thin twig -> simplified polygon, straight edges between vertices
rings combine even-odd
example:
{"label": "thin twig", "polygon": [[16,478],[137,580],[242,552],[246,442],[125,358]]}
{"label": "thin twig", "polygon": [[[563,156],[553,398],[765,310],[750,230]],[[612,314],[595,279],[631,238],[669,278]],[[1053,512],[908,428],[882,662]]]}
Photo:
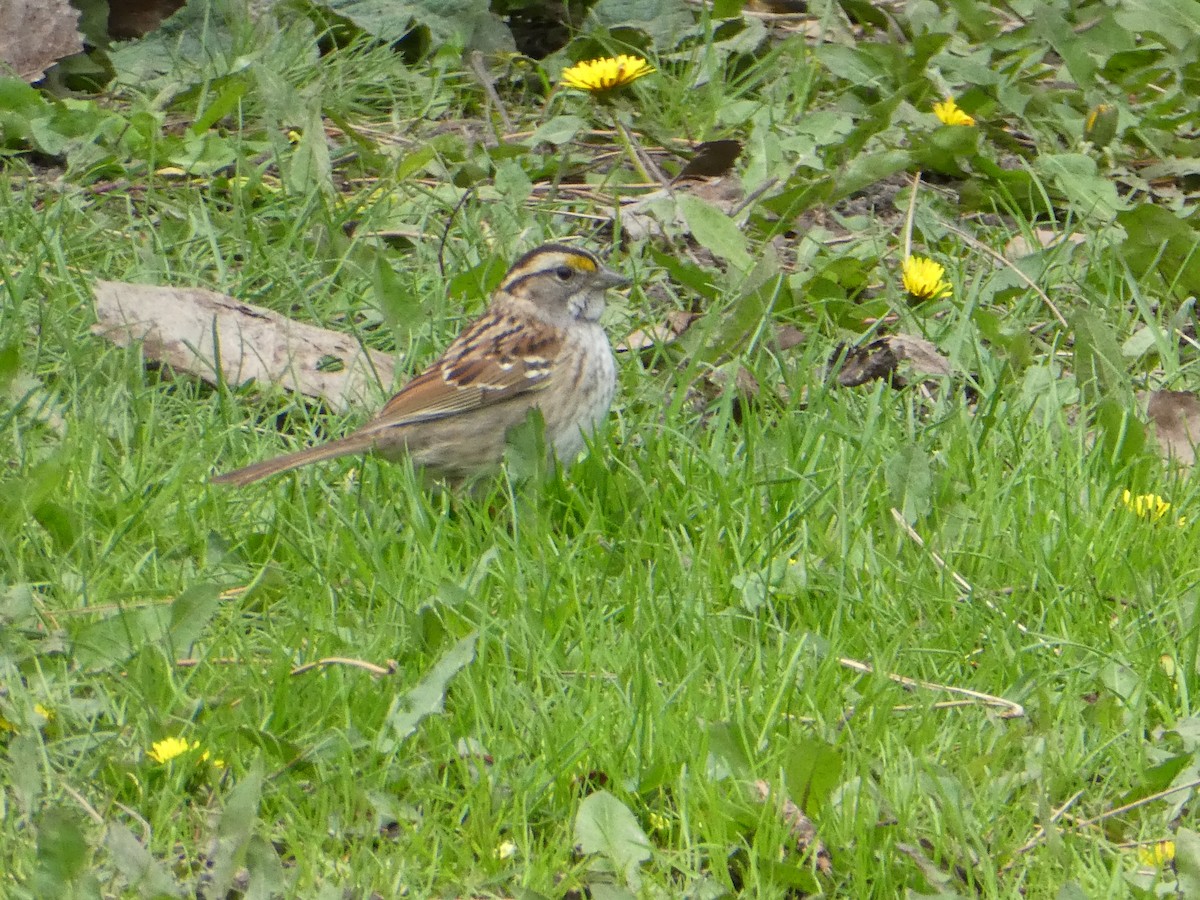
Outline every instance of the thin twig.
{"label": "thin twig", "polygon": [[[907,522],[902,515],[896,508],[892,508],[891,512],[896,522],[917,545],[928,553],[936,565],[949,575],[966,595],[975,597],[974,587],[964,578],[948,566],[944,559],[938,554],[927,546],[923,539]],[[1013,619],[995,604],[983,597],[977,598],[990,610],[1014,626],[1023,634],[1028,635],[1029,631],[1027,627],[1019,621]]]}
{"label": "thin twig", "polygon": [[624,125],[614,112],[613,121],[618,135],[629,152],[630,158],[639,174],[648,181],[657,181],[659,187],[663,187],[669,190],[669,182],[650,156],[641,148],[640,144],[633,135]]}
{"label": "thin twig", "polygon": [[[1006,711],[1001,715],[1005,718],[1017,718],[1026,715],[1023,706],[1008,699],[970,689],[916,679],[890,672],[882,672],[884,676],[893,681],[908,687],[942,691],[969,697],[986,705],[1000,708]],[[838,662],[844,667],[866,674],[873,674],[877,671],[868,664],[851,658],[839,657]]]}
{"label": "thin twig", "polygon": [[[110,604],[92,605],[80,608],[55,610],[55,615],[71,617],[82,615],[107,615],[148,608],[160,607],[169,605],[175,601],[177,597],[163,597],[165,598]],[[229,600],[240,596],[248,590],[248,586],[239,586],[221,591],[217,597],[221,600]]]}
{"label": "thin twig", "polygon": [[1057,809],[1053,810],[1047,822],[1040,824],[1033,837],[1014,853],[1013,857],[1004,865],[1000,868],[1000,872],[1004,873],[1014,866],[1019,857],[1035,847],[1047,835],[1047,826],[1058,821],[1065,813],[1085,792],[1081,789],[1068,798],[1066,802]]}
{"label": "thin twig", "polygon": [[989,256],[1012,272],[1033,291],[1036,293],[1062,327],[1069,328],[1068,322],[1048,295],[1028,276],[1018,267],[1001,254],[964,231],[943,220],[941,225],[964,240],[975,249]]}
{"label": "thin twig", "polygon": [[1170,787],[1156,793],[1120,806],[1099,815],[1074,823],[1073,828],[1077,830],[1099,823],[1113,817],[1167,797],[1171,794],[1200,787],[1200,779],[1195,779],[1181,785]]}
{"label": "thin twig", "polygon": [[388,660],[386,665],[382,666],[366,661],[350,658],[330,657],[303,664],[292,669],[290,675],[295,676],[307,672],[313,669],[337,665],[359,668],[378,676],[394,675],[398,668],[398,663],[394,660]]}
{"label": "thin twig", "polygon": [[735,218],[770,189],[778,182],[779,178],[771,177],[749,194],[735,207],[730,211],[729,216],[731,219]]}
{"label": "thin twig", "polygon": [[77,791],[68,784],[63,783],[59,786],[72,798],[98,825],[105,825],[106,823],[104,819],[86,799]]}
{"label": "thin twig", "polygon": [[971,594],[975,591],[973,586],[964,578],[948,566],[944,559],[934,551],[928,548],[923,539],[907,522],[900,511],[893,507],[890,511],[897,523],[920,548],[927,551],[937,566],[947,572],[964,593]]}
{"label": "thin twig", "polygon": [[916,201],[921,180],[921,174],[918,170],[913,176],[913,181],[908,208],[906,213],[903,238],[903,249],[902,260],[906,260],[911,256],[912,240],[912,233],[915,216]]}
{"label": "thin twig", "polygon": [[464,193],[455,205],[446,221],[439,245],[438,254],[439,273],[444,279],[446,276],[444,254],[450,231],[454,219],[470,197],[475,193],[475,186],[471,185]]}
{"label": "thin twig", "polygon": [[[1077,832],[1100,823],[1106,820],[1165,798],[1175,793],[1200,787],[1200,779],[1195,779],[1183,784],[1171,787],[1107,811],[1093,817],[1075,822],[1070,826],[1070,830]],[[1038,832],[1024,845],[1015,852],[1014,857],[999,870],[1003,873],[1015,864],[1016,858],[1037,846],[1045,837],[1047,832],[1044,827],[1039,827]],[[1082,792],[1082,790],[1069,799],[1061,810],[1065,811],[1066,806],[1074,802]],[[1052,823],[1057,816],[1051,816]]]}
{"label": "thin twig", "polygon": [[143,834],[142,841],[144,845],[149,846],[151,841],[153,831],[151,826],[147,819],[135,810],[128,806],[114,800],[116,806],[141,825]]}
{"label": "thin twig", "polygon": [[511,132],[513,128],[513,123],[500,97],[495,89],[494,80],[485,66],[482,51],[474,50],[467,55],[467,64],[485,91],[490,102],[494,105],[504,127],[504,132]]}
{"label": "thin twig", "polygon": [[180,658],[175,661],[175,665],[180,668],[194,668],[203,664],[229,666],[238,666],[256,663],[266,664],[271,660],[265,657],[249,660],[234,657],[230,658],[210,658]]}

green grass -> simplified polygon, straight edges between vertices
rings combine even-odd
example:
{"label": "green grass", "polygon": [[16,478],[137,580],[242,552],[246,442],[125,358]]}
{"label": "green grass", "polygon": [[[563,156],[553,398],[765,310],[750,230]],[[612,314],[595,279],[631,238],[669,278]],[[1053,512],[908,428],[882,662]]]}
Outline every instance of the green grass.
{"label": "green grass", "polygon": [[[1006,68],[975,91],[982,149],[953,151],[998,215],[958,223],[995,248],[1035,226],[1085,234],[1088,244],[1018,262],[1070,317],[1063,330],[1019,279],[939,226],[962,215],[943,172],[917,198],[916,249],[945,261],[954,296],[912,306],[895,276],[908,194],[877,193],[875,214],[836,205],[847,184],[886,185],[884,151],[926,143],[935,79],[884,113],[871,89],[837,77],[852,62],[790,38],[713,56],[659,46],[661,74],[634,87],[640,105],[662,98],[653,134],[676,139],[740,136],[746,180],[780,178],[740,233],[756,269],[738,271],[735,239],[712,231],[699,249],[671,219],[664,238],[620,245],[565,212],[596,212],[632,174],[582,146],[492,149],[432,120],[479,122],[483,91],[445,55],[407,70],[389,49],[355,44],[317,60],[300,29],[243,53],[290,60],[284,95],[362,131],[334,143],[360,155],[324,171],[283,135],[267,82],[248,79],[243,107],[204,132],[234,168],[191,179],[160,173],[183,152],[171,127],[70,151],[60,180],[12,154],[0,182],[0,840],[4,896],[158,896],[234,885],[254,896],[581,896],[803,896],[1145,897],[1196,876],[1194,790],[1184,790],[1075,830],[1071,826],[1195,777],[1199,643],[1196,480],[1161,464],[1129,417],[1133,387],[1194,384],[1194,348],[1175,339],[1188,274],[1168,252],[1146,266],[1109,217],[1081,206],[1087,189],[1030,162],[1023,183],[979,174],[1011,124],[1050,157],[1083,116],[1039,69]],[[235,492],[208,485],[210,474],[350,429],[369,412],[334,415],[277,391],[205,386],[92,336],[91,285],[98,279],[204,286],[360,337],[418,371],[480,308],[507,261],[540,241],[578,235],[638,281],[609,317],[614,340],[684,307],[706,314],[677,344],[621,357],[618,402],[589,455],[568,470],[523,480],[510,471],[469,496],[425,491],[411,466],[344,459]],[[837,387],[826,368],[841,342],[865,343],[885,314],[939,346],[956,373],[931,385]],[[496,175],[538,184],[588,165],[593,200],[493,190]],[[592,115],[578,97],[545,100],[501,83],[524,132],[563,112]],[[778,810],[784,796],[802,806],[830,854],[831,874],[818,874]],[[217,69],[165,109],[191,122],[236,77]],[[619,800],[604,853],[576,851],[600,790]],[[1111,180],[1151,142],[1151,109],[1132,104],[1142,119],[1094,178]],[[1128,843],[1178,837],[1179,873],[1143,864]],[[1024,707],[1018,718],[935,688],[900,685],[889,674],[1001,697]],[[1151,523],[1122,506],[1124,488],[1167,496],[1172,513]],[[757,398],[696,378],[742,366],[760,385]],[[153,743],[174,736],[200,746],[165,766],[147,757]],[[879,42],[855,63],[878,66],[886,48],[925,71],[909,44]],[[773,350],[772,322],[791,322],[807,333],[800,348]],[[835,211],[803,235],[772,240],[812,206]],[[126,117],[150,102],[126,89],[104,108]],[[1139,327],[1160,335],[1156,350],[1120,353]],[[399,224],[424,237],[382,244],[368,232]],[[1020,33],[995,59],[1011,62],[1042,39]],[[935,57],[940,72],[957,72],[973,43]],[[702,72],[707,80],[688,105],[677,97]],[[473,183],[484,199],[450,211]],[[896,509],[928,545],[921,547],[895,520]],[[436,154],[399,176],[427,143]],[[644,836],[645,860],[620,860]],[[946,19],[958,43],[971,29]]]}

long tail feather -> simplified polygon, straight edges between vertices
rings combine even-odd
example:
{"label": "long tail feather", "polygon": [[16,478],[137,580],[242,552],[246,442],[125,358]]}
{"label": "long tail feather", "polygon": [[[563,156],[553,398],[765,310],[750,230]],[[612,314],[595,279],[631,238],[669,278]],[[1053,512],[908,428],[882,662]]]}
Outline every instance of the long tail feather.
{"label": "long tail feather", "polygon": [[344,438],[292,453],[283,455],[215,476],[211,479],[212,483],[239,487],[313,463],[362,452],[371,448],[375,443],[372,435],[352,434]]}

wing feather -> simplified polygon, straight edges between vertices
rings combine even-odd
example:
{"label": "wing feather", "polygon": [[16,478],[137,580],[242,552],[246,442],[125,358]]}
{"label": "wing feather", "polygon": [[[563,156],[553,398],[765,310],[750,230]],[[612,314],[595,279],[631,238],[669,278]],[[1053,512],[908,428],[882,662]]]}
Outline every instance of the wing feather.
{"label": "wing feather", "polygon": [[551,329],[526,319],[519,320],[511,315],[494,313],[485,316],[467,329],[435,363],[414,378],[389,400],[380,413],[363,431],[432,421],[466,413],[546,388],[551,378],[551,364],[561,348],[561,338]]}

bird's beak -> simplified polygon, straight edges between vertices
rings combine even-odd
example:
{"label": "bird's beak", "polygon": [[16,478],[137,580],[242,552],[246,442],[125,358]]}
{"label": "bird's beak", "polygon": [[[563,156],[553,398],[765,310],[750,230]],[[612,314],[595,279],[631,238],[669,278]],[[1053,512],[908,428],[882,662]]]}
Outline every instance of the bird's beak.
{"label": "bird's beak", "polygon": [[600,284],[605,288],[615,288],[627,286],[632,283],[631,279],[605,266],[601,266],[596,273],[596,277]]}

